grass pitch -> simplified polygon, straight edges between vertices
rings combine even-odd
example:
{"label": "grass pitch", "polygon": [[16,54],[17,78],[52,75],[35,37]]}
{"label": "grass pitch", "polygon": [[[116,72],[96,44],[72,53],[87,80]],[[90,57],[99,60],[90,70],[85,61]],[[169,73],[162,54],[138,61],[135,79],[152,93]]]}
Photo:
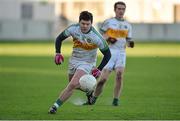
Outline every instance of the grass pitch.
{"label": "grass pitch", "polygon": [[[58,111],[57,115],[48,115],[47,112],[49,108],[57,98],[60,92],[64,89],[68,82],[67,79],[67,68],[68,60],[71,50],[72,45],[68,43],[63,43],[62,51],[65,56],[65,62],[59,66],[54,65],[54,43],[15,43],[4,43],[0,43],[0,119],[7,120],[13,119],[20,120],[37,120],[41,119],[48,120],[55,120],[53,119],[62,120],[66,119],[69,120],[82,120],[80,119],[89,120],[125,120],[123,119],[133,120],[137,119],[142,120],[148,119],[165,120],[180,120],[180,47],[180,43],[137,43],[135,49],[127,49],[127,65],[124,77],[124,83],[123,92],[121,96],[121,102],[120,106],[116,107],[111,106],[114,82],[114,73],[110,76],[109,80],[106,84],[103,94],[98,99],[96,105],[90,106],[79,106],[79,104],[86,100],[85,94],[79,91],[75,91],[73,95]],[[102,56],[98,56],[99,60]]]}

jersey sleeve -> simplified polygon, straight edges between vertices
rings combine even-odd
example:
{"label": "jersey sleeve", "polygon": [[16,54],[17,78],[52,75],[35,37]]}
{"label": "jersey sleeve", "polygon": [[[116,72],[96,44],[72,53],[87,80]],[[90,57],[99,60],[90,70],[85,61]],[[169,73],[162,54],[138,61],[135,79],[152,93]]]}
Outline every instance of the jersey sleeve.
{"label": "jersey sleeve", "polygon": [[109,22],[107,21],[109,20],[107,20],[103,22],[102,25],[100,29],[100,33],[105,33],[107,31]]}
{"label": "jersey sleeve", "polygon": [[128,34],[127,38],[132,38],[132,26],[129,24]]}
{"label": "jersey sleeve", "polygon": [[64,30],[64,35],[68,37],[74,35],[71,33],[73,33],[76,25],[74,24],[70,26]]}

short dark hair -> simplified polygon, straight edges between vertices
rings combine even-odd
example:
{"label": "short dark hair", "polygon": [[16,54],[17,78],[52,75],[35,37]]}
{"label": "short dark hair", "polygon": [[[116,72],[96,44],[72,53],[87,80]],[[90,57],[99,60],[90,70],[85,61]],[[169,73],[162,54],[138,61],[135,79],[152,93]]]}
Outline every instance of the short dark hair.
{"label": "short dark hair", "polygon": [[82,20],[89,21],[90,20],[92,24],[93,20],[93,16],[92,13],[91,13],[87,11],[82,11],[80,14],[79,18],[79,22]]}
{"label": "short dark hair", "polygon": [[123,5],[124,5],[126,9],[126,4],[124,2],[120,1],[119,1],[115,3],[114,6],[114,10],[115,10],[118,4]]}

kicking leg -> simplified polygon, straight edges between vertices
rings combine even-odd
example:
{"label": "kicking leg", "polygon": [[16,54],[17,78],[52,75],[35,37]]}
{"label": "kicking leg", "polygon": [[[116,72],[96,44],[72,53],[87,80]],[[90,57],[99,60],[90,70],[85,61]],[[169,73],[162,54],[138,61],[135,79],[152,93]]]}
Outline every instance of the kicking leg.
{"label": "kicking leg", "polygon": [[61,106],[63,103],[64,102],[71,96],[74,90],[75,89],[80,87],[79,81],[80,77],[84,75],[85,74],[87,74],[82,70],[77,70],[71,80],[67,86],[62,92],[57,100],[51,108],[50,107],[49,113],[52,114],[56,113],[57,108]]}

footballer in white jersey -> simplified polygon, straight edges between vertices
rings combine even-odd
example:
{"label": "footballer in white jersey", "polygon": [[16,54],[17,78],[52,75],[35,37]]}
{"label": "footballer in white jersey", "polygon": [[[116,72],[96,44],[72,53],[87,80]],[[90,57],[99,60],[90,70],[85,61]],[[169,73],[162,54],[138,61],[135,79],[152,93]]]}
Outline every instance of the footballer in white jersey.
{"label": "footballer in white jersey", "polygon": [[[69,82],[65,89],[61,92],[58,98],[52,107],[51,106],[48,112],[50,114],[55,114],[57,110],[57,108],[61,106],[72,94],[74,89],[81,89],[81,86],[79,81],[82,76],[86,74],[91,74],[96,78],[101,75],[101,71],[110,59],[111,58],[111,54],[108,46],[106,42],[103,38],[92,26],[93,19],[93,15],[89,12],[88,11],[84,11],[80,13],[79,19],[79,23],[70,26],[62,32],[59,35],[56,39],[55,46],[56,53],[55,58],[55,62],[58,66],[59,65],[64,61],[64,57],[61,53],[61,49],[62,41],[71,36],[73,39],[73,48],[72,55],[69,61]],[[97,51],[98,47],[102,54],[103,54],[103,58],[100,64],[96,69],[96,65]],[[81,91],[86,91],[87,94],[89,94],[87,90],[83,90]],[[89,100],[89,95],[87,95],[87,96]]]}

